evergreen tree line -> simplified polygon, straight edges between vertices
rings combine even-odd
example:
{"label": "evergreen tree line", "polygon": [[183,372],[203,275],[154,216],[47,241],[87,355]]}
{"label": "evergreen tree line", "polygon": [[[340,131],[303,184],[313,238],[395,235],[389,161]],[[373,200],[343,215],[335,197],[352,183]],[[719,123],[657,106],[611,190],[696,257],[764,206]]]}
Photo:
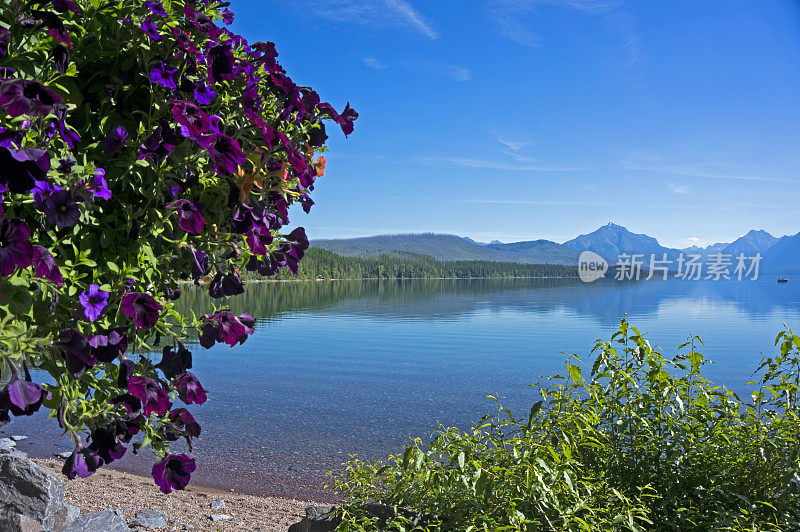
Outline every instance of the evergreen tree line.
{"label": "evergreen tree line", "polygon": [[482,278],[545,277],[577,277],[577,267],[547,264],[529,264],[478,260],[440,261],[426,255],[404,252],[398,252],[376,256],[367,256],[345,257],[324,249],[310,248],[300,262],[297,276],[286,268],[272,278],[278,280],[305,279],[335,279],[390,278],[399,279],[422,278]]}

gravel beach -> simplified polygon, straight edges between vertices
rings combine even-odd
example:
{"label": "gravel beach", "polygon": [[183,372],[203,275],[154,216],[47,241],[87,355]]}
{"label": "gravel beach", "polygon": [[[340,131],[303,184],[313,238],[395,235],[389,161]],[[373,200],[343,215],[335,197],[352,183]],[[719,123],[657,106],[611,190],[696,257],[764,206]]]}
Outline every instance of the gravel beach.
{"label": "gravel beach", "polygon": [[[173,531],[191,530],[200,531],[285,531],[305,515],[305,507],[312,503],[305,501],[248,495],[191,485],[185,490],[165,495],[155,486],[151,479],[105,468],[99,470],[89,478],[69,480],[60,475],[62,461],[53,459],[34,459],[42,466],[59,474],[66,488],[66,502],[80,508],[82,514],[108,509],[120,509],[128,521],[134,519],[136,512],[144,509],[157,511],[167,515],[168,526],[160,530]],[[224,507],[212,509],[211,502],[224,500]],[[212,515],[217,516],[218,521],[212,521]]]}

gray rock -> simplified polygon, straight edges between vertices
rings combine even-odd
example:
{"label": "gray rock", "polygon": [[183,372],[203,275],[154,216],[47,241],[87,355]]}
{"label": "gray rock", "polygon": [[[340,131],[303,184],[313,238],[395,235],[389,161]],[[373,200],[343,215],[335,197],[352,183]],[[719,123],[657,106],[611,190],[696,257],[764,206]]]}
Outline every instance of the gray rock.
{"label": "gray rock", "polygon": [[0,530],[18,532],[42,532],[43,528],[40,524],[32,519],[20,514],[12,514],[3,519],[0,519]]}
{"label": "gray rock", "polygon": [[223,498],[219,500],[213,501],[210,504],[210,508],[214,510],[222,509],[226,507],[226,504]]}
{"label": "gray rock", "polygon": [[46,529],[56,529],[62,526],[66,518],[67,510],[63,503],[64,489],[62,485],[54,475],[28,459],[6,454],[0,456],[0,521],[11,518],[16,514],[20,514],[34,521]]}
{"label": "gray rock", "polygon": [[81,513],[80,509],[78,507],[65,503],[64,506],[66,509],[66,513],[64,523],[66,524],[70,523],[80,517]]}
{"label": "gray rock", "polygon": [[103,511],[86,514],[65,525],[60,532],[130,532],[130,529],[122,513],[118,510],[103,510]]}
{"label": "gray rock", "polygon": [[17,442],[21,441],[29,439],[27,438],[29,437],[22,435],[12,435],[10,438],[12,441]]}
{"label": "gray rock", "polygon": [[341,518],[336,515],[336,506],[314,505],[306,507],[306,517],[301,521],[290,526],[289,532],[332,532],[341,523]]}
{"label": "gray rock", "polygon": [[5,455],[23,459],[27,459],[28,457],[27,453],[15,449]]}
{"label": "gray rock", "polygon": [[65,459],[69,458],[72,454],[73,451],[62,451],[64,452],[55,453],[53,456]]}
{"label": "gray rock", "polygon": [[0,438],[0,454],[6,454],[12,452],[16,446],[16,442],[8,438]]}
{"label": "gray rock", "polygon": [[135,519],[128,524],[132,528],[136,526],[148,529],[155,529],[162,528],[167,526],[167,519],[165,514],[152,510],[138,510],[135,515]]}
{"label": "gray rock", "polygon": [[222,520],[228,520],[232,518],[230,515],[224,514],[214,514],[210,515],[210,517],[213,522],[221,521]]}

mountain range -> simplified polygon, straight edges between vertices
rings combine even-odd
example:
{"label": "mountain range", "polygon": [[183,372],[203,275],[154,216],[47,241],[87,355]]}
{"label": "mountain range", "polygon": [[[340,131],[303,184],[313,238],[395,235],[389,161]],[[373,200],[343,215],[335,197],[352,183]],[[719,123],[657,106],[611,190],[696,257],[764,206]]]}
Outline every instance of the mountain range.
{"label": "mountain range", "polygon": [[682,249],[669,248],[661,245],[658,240],[648,235],[633,233],[624,227],[610,223],[590,233],[582,235],[562,243],[542,239],[509,243],[495,241],[484,243],[456,235],[431,233],[380,235],[360,238],[315,240],[310,243],[315,247],[329,250],[344,256],[377,256],[385,254],[412,253],[427,255],[439,260],[478,260],[546,264],[576,265],[581,252],[589,250],[597,253],[613,264],[623,254],[642,254],[647,261],[652,254],[659,260],[665,255],[674,262],[681,253],[701,255],[706,261],[711,254],[721,253],[732,256],[733,263],[741,252],[748,258],[758,253],[762,254],[761,271],[765,273],[781,274],[800,273],[800,234],[778,238],[762,230],[753,230],[730,243],[718,243],[705,247],[694,246]]}

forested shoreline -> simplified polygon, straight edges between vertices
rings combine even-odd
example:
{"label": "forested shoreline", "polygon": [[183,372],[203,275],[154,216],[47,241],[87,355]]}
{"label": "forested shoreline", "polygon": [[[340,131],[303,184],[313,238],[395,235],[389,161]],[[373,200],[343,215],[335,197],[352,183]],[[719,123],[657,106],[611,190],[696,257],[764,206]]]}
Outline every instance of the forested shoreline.
{"label": "forested shoreline", "polygon": [[360,279],[485,278],[577,277],[577,266],[571,266],[544,264],[529,264],[491,261],[440,261],[426,255],[402,252],[372,256],[345,257],[324,249],[309,248],[299,266],[296,275],[284,268],[276,275],[269,278],[249,274],[245,277],[250,280],[262,279],[288,281],[292,280],[335,279]]}

